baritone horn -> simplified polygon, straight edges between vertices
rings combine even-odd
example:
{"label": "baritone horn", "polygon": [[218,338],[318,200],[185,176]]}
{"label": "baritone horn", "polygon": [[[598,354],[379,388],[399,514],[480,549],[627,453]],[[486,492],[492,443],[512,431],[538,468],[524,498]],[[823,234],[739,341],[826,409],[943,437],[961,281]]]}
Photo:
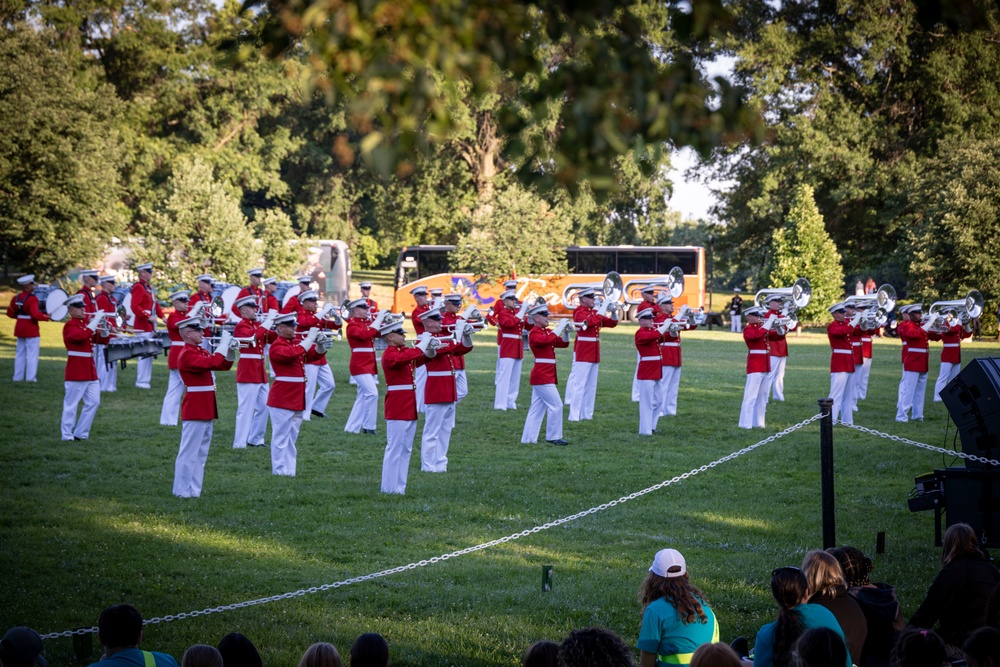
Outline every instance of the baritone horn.
{"label": "baritone horn", "polygon": [[937,321],[931,330],[941,334],[957,323],[965,327],[973,319],[981,316],[984,308],[984,298],[978,290],[972,289],[964,299],[945,301],[932,302],[927,315],[923,318],[925,323],[932,315],[937,317]]}
{"label": "baritone horn", "polygon": [[587,289],[591,289],[602,292],[607,297],[609,286],[614,285],[616,281],[620,292],[621,288],[621,279],[619,273],[612,271],[607,273],[602,282],[577,283],[568,284],[564,289],[561,298],[563,306],[568,310],[575,310],[579,305],[579,292]]}
{"label": "baritone horn", "polygon": [[874,295],[864,295],[847,297],[845,304],[853,305],[858,310],[863,310],[859,326],[864,330],[870,331],[887,325],[889,314],[895,309],[897,298],[895,288],[890,284],[882,284]]}
{"label": "baritone horn", "polygon": [[766,308],[766,304],[776,298],[780,299],[782,306],[780,312],[781,316],[777,318],[774,325],[778,333],[784,334],[798,327],[798,320],[796,314],[797,310],[806,307],[811,299],[812,292],[810,282],[805,278],[798,278],[791,287],[781,288],[769,288],[760,290],[755,294],[754,302],[757,307]]}
{"label": "baritone horn", "polygon": [[[673,299],[677,299],[684,293],[685,278],[684,271],[678,266],[674,266],[665,276],[649,279],[639,279],[630,281],[624,285],[624,302],[629,305],[637,305],[643,302],[641,291],[648,287],[656,287],[663,291],[668,291]],[[638,293],[637,297],[632,293]]]}

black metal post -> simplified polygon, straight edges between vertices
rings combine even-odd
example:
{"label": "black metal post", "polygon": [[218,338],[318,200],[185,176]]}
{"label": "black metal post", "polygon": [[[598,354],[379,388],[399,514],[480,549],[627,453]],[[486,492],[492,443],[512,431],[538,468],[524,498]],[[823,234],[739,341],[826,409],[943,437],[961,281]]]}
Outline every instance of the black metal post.
{"label": "black metal post", "polygon": [[818,401],[822,418],[820,422],[821,480],[823,544],[825,549],[836,547],[835,528],[834,473],[833,450],[833,421],[832,414],[833,398],[823,398]]}

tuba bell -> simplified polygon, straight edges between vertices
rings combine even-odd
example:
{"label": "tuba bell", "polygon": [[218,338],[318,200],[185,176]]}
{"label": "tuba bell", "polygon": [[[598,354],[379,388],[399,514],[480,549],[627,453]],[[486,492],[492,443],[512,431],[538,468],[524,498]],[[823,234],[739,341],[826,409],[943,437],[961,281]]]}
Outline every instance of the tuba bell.
{"label": "tuba bell", "polygon": [[938,333],[943,333],[957,324],[965,326],[973,319],[981,316],[984,308],[984,298],[978,290],[972,289],[964,299],[945,301],[940,301],[932,303],[927,314],[922,318],[925,323],[932,316],[937,316],[937,320],[930,330]]}
{"label": "tuba bell", "polygon": [[[684,271],[678,266],[674,266],[665,276],[649,279],[639,279],[630,281],[624,285],[624,302],[629,305],[637,305],[642,303],[641,291],[649,286],[658,287],[662,291],[668,291],[674,299],[680,298],[684,291],[685,280]],[[638,297],[632,295],[639,292]]]}
{"label": "tuba bell", "polygon": [[781,288],[769,288],[760,290],[755,294],[754,303],[757,307],[766,308],[766,304],[776,297],[782,301],[781,318],[776,318],[775,325],[777,333],[785,334],[798,326],[798,320],[796,314],[797,310],[806,307],[811,299],[812,292],[810,282],[805,278],[798,278],[791,287]]}

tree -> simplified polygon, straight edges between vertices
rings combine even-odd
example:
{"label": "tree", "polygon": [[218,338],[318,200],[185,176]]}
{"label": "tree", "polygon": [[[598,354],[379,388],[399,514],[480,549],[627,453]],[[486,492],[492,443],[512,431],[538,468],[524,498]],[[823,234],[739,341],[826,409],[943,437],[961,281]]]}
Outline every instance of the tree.
{"label": "tree", "polygon": [[840,255],[835,244],[825,230],[823,218],[816,206],[813,189],[805,184],[795,190],[793,201],[787,215],[785,225],[774,233],[770,275],[765,284],[772,287],[789,287],[799,278],[808,278],[812,288],[812,297],[808,305],[797,313],[804,324],[818,324],[827,319],[827,307],[842,298],[844,277]]}
{"label": "tree", "polygon": [[270,276],[289,276],[304,265],[305,255],[304,248],[297,243],[298,239],[292,227],[290,218],[280,209],[267,209],[259,212],[255,227],[256,237],[260,243],[266,272]]}

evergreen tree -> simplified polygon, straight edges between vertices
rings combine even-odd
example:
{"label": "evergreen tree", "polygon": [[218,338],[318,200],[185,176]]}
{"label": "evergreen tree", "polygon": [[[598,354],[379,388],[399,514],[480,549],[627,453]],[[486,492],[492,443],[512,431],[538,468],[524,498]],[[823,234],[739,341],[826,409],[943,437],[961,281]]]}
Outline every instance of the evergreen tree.
{"label": "evergreen tree", "polygon": [[255,227],[256,236],[260,244],[264,262],[265,271],[268,276],[283,277],[290,276],[304,265],[305,257],[304,246],[300,245],[292,227],[290,217],[279,209],[273,208],[259,212]]}

